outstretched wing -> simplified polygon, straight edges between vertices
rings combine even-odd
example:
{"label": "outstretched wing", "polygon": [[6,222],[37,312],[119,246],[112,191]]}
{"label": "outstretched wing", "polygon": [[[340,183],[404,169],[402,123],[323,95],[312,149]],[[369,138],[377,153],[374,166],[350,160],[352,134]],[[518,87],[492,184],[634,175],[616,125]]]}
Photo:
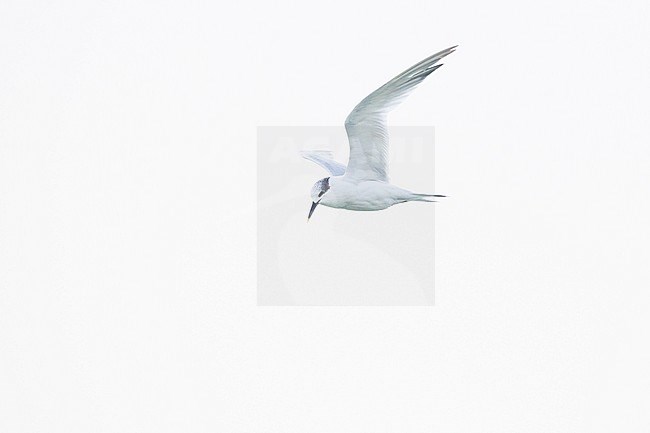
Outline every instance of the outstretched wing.
{"label": "outstretched wing", "polygon": [[314,151],[302,151],[301,154],[303,158],[307,159],[316,163],[327,170],[331,175],[335,176],[339,176],[344,174],[346,170],[346,166],[334,160],[330,151],[323,151],[318,150]]}
{"label": "outstretched wing", "polygon": [[350,153],[347,171],[347,176],[363,180],[388,180],[388,145],[387,114],[397,106],[410,94],[412,90],[430,74],[443,64],[436,64],[442,58],[452,53],[457,46],[454,46],[433,55],[418,63],[397,76],[369,95],[356,106],[346,119],[345,124],[350,146]]}

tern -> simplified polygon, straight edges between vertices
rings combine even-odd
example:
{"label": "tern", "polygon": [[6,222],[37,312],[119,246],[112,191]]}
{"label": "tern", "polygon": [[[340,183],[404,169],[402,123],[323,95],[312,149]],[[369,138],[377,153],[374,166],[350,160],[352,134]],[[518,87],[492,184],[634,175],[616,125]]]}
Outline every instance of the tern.
{"label": "tern", "polygon": [[331,175],[317,181],[311,189],[312,204],[308,216],[308,222],[319,203],[329,207],[359,211],[376,211],[385,209],[399,203],[414,201],[435,202],[433,198],[446,196],[435,194],[423,194],[415,193],[391,184],[388,178],[388,145],[387,114],[396,107],[428,76],[442,65],[437,63],[444,57],[454,52],[457,46],[453,46],[430,56],[395,77],[366,97],[355,107],[345,120],[345,126],[348,137],[350,152],[347,166],[332,159],[331,152],[325,151],[301,151],[303,157],[316,163],[326,169]]}

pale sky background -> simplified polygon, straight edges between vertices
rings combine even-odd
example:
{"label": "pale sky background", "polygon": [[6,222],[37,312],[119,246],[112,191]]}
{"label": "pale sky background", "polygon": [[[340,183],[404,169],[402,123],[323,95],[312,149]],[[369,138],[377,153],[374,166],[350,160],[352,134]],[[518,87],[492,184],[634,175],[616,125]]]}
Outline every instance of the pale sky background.
{"label": "pale sky background", "polygon": [[[646,432],[650,430],[650,246],[650,132],[649,113],[650,13],[648,2],[515,1],[280,2],[44,2],[2,1],[0,11],[0,309],[0,430],[10,432],[262,432],[266,433],[469,432]],[[436,306],[432,308],[256,307],[256,132],[259,125],[339,125],[362,97],[413,62],[456,43],[461,47],[391,116],[391,124],[436,126],[436,189],[454,197],[436,208]]]}

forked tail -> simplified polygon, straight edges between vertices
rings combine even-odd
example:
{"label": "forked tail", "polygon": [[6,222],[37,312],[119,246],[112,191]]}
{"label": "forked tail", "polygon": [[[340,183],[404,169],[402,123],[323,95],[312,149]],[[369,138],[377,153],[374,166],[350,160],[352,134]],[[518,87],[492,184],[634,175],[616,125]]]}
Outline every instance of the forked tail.
{"label": "forked tail", "polygon": [[412,193],[412,198],[411,196],[410,201],[418,201],[431,202],[435,202],[438,201],[431,198],[442,198],[446,197],[445,195],[433,194],[424,194]]}

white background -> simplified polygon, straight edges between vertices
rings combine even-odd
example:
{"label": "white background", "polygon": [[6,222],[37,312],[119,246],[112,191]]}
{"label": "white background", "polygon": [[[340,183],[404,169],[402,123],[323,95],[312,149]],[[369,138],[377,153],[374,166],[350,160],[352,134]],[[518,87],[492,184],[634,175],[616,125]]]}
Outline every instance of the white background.
{"label": "white background", "polygon": [[[541,432],[647,432],[650,428],[650,292],[650,207],[649,48],[648,2],[463,2],[233,2],[19,2],[3,1],[0,11],[0,430],[8,432]],[[255,137],[257,125],[338,125],[360,98],[410,64],[453,43],[461,47],[390,119],[394,125],[436,125],[436,188],[454,197],[436,208],[436,306],[432,308],[260,308],[255,306]]]}

